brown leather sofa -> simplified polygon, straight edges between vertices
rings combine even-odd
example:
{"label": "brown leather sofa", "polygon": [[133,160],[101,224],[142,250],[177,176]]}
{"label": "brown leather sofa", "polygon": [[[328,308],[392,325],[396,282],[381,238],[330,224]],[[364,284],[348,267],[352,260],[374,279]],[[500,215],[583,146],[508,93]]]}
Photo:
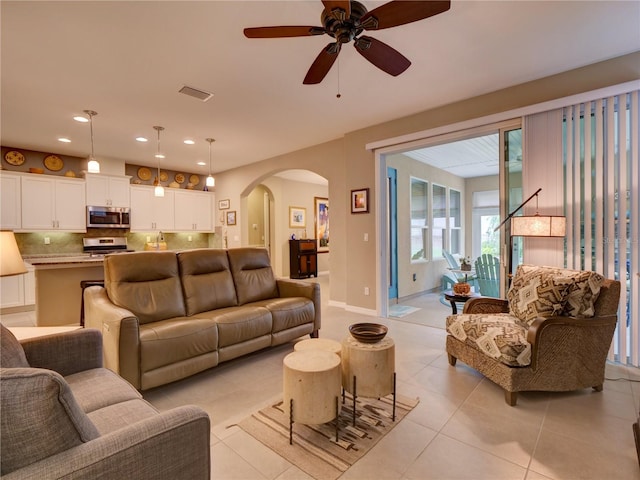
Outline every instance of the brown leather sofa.
{"label": "brown leather sofa", "polygon": [[123,377],[138,389],[145,390],[181,379],[215,366],[222,362],[268,347],[282,344],[307,334],[317,336],[321,321],[319,284],[287,279],[276,279],[271,268],[268,253],[264,248],[238,248],[234,249],[200,249],[175,252],[137,252],[106,256],[104,261],[105,287],[88,287],[84,292],[85,326],[101,330],[103,337],[105,366]]}

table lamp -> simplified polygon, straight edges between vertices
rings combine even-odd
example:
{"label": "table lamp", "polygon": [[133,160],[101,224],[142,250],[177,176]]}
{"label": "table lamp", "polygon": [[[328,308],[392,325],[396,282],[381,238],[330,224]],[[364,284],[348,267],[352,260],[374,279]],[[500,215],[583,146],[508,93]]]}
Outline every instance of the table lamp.
{"label": "table lamp", "polygon": [[13,231],[0,231],[0,277],[22,274],[27,272],[25,265],[17,245]]}

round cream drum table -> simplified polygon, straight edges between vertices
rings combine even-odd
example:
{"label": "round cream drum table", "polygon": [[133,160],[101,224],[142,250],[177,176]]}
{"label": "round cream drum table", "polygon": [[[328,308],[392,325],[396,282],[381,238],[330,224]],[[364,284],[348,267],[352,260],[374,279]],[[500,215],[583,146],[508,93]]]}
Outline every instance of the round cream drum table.
{"label": "round cream drum table", "polygon": [[340,342],[334,340],[322,338],[311,338],[309,339],[301,340],[294,344],[294,351],[298,352],[299,351],[318,350],[327,351],[341,356],[342,346]]}
{"label": "round cream drum table", "polygon": [[395,344],[392,338],[386,337],[375,343],[363,343],[350,336],[344,339],[342,343],[342,387],[353,396],[353,423],[355,427],[356,415],[356,406],[357,396],[373,398],[379,398],[393,393],[393,407],[392,420],[395,421],[396,396],[395,351]]}
{"label": "round cream drum table", "polygon": [[338,425],[339,399],[341,391],[341,378],[340,357],[332,352],[315,349],[310,349],[291,353],[283,359],[283,407],[290,420],[290,444],[292,444],[293,428],[294,422],[312,425],[317,425],[336,420],[336,442],[338,438]]}

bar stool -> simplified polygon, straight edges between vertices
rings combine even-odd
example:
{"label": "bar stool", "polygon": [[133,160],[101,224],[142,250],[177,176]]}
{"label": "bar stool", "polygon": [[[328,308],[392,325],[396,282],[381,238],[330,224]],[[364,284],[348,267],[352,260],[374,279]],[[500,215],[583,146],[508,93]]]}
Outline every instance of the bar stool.
{"label": "bar stool", "polygon": [[81,302],[80,325],[84,328],[84,292],[85,288],[93,286],[99,286],[104,287],[104,280],[84,280],[80,282],[81,292]]}

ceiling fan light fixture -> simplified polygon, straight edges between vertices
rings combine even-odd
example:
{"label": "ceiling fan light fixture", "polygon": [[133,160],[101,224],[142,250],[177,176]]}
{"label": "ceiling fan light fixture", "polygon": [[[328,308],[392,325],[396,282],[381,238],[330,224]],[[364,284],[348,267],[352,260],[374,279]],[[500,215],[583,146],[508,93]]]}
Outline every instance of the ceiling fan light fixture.
{"label": "ceiling fan light fixture", "polygon": [[100,173],[100,166],[99,162],[95,159],[94,154],[93,121],[92,123],[93,116],[97,116],[97,112],[90,110],[84,110],[84,113],[88,115],[88,121],[86,118],[84,122],[89,121],[90,127],[91,155],[88,157],[87,170],[90,173]]}
{"label": "ceiling fan light fixture", "polygon": [[157,152],[154,157],[158,159],[157,166],[157,176],[154,181],[154,196],[159,197],[164,197],[164,190],[163,186],[159,183],[160,173],[160,158],[166,158],[160,152],[160,132],[165,128],[161,126],[155,126],[153,127],[157,132]]}

